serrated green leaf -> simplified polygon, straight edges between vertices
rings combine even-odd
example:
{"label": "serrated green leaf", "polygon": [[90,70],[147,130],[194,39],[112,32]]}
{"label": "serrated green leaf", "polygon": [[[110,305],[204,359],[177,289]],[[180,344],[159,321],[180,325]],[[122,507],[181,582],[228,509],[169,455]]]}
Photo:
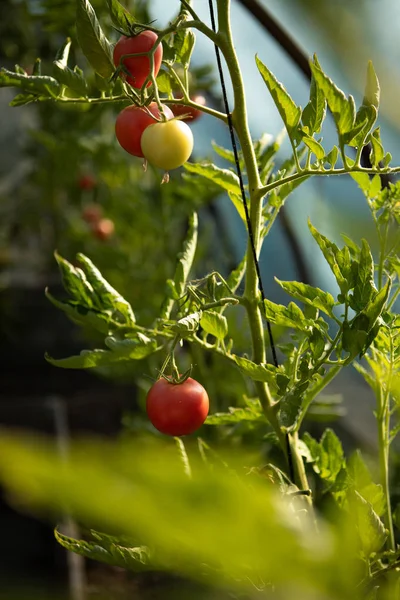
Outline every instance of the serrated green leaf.
{"label": "serrated green leaf", "polygon": [[12,101],[9,104],[9,106],[16,107],[25,105],[36,101],[40,98],[37,95],[22,93],[14,97]]}
{"label": "serrated green leaf", "polygon": [[296,105],[284,87],[275,77],[256,55],[256,61],[257,67],[276,105],[290,137],[294,137],[301,117],[301,108]]}
{"label": "serrated green leaf", "polygon": [[175,62],[182,64],[186,69],[189,65],[192,53],[194,48],[195,42],[195,36],[194,32],[190,29],[180,29],[174,36],[174,46],[176,54],[175,57]]}
{"label": "serrated green leaf", "polygon": [[223,340],[227,336],[228,332],[228,323],[226,317],[214,311],[210,310],[204,310],[202,314],[200,321],[201,326],[205,332],[215,337],[219,340]]}
{"label": "serrated green leaf", "polygon": [[313,320],[306,318],[300,308],[295,303],[290,302],[288,306],[279,305],[267,299],[264,300],[265,312],[265,316],[268,321],[277,325],[294,329],[298,329],[302,331],[310,331],[313,325]]}
{"label": "serrated green leaf", "polygon": [[366,106],[373,105],[378,111],[380,100],[380,86],[372,61],[368,61],[367,70],[367,74],[366,85],[364,95],[363,104]]}
{"label": "serrated green leaf", "polygon": [[220,156],[229,162],[233,164],[235,164],[235,157],[233,151],[225,148],[216,143],[213,139],[211,143],[211,144],[215,152]]}
{"label": "serrated green leaf", "polygon": [[379,551],[385,542],[387,537],[387,533],[384,525],[370,503],[356,491],[352,494],[349,501],[352,512],[352,516],[356,524],[356,527],[359,534],[362,549],[365,556],[368,557],[373,553]]}
{"label": "serrated green leaf", "polygon": [[361,105],[357,112],[355,122],[355,129],[358,130],[355,134],[353,133],[352,138],[349,144],[354,147],[358,147],[362,144],[365,144],[365,140],[368,134],[371,130],[377,118],[378,111],[374,106],[370,105]]}
{"label": "serrated green leaf", "polygon": [[346,246],[341,250],[332,242],[327,238],[318,232],[309,220],[308,224],[311,233],[318,244],[336,279],[342,294],[346,294],[349,289],[351,289],[351,263],[349,251]]}
{"label": "serrated green leaf", "polygon": [[112,57],[112,51],[111,46],[102,30],[93,8],[88,0],[77,0],[76,30],[79,43],[83,52],[93,69],[100,75],[105,78],[109,78],[113,75],[115,68]]}
{"label": "serrated green leaf", "polygon": [[344,465],[344,452],[340,441],[332,429],[327,428],[324,432],[319,443],[315,440],[307,433],[303,434],[303,439],[310,451],[313,461],[313,470],[324,480],[329,484],[333,484]]}
{"label": "serrated green leaf", "polygon": [[118,0],[107,0],[109,11],[113,24],[119,29],[123,31],[128,30],[130,26],[133,26],[136,22],[135,18],[129,12]]}
{"label": "serrated green leaf", "polygon": [[268,383],[271,385],[275,385],[276,381],[276,377],[279,372],[277,368],[273,365],[268,363],[257,364],[250,360],[246,358],[233,355],[235,361],[241,372],[245,375],[249,377],[254,381],[258,381]]}
{"label": "serrated green leaf", "polygon": [[386,503],[382,485],[374,483],[370,472],[362,457],[360,450],[356,450],[349,458],[347,470],[348,470],[349,482],[352,487],[360,493],[362,497],[370,503],[376,513],[380,516],[384,514],[386,506]]}
{"label": "serrated green leaf", "polygon": [[231,170],[220,168],[211,163],[192,163],[186,162],[184,167],[187,171],[201,176],[213,182],[218,185],[227,192],[230,192],[240,197],[241,193],[240,185],[238,176]]}
{"label": "serrated green leaf", "polygon": [[[326,113],[326,102],[324,94],[320,88],[316,84],[314,75],[312,75],[310,89],[310,98],[309,102],[303,110],[302,115],[302,122],[304,126],[308,128],[308,132],[311,136],[314,133],[319,133]],[[314,54],[314,62],[319,68],[319,64],[316,56]]]}
{"label": "serrated green leaf", "polygon": [[156,340],[152,339],[140,332],[137,332],[134,338],[119,339],[114,336],[105,337],[105,345],[111,350],[120,355],[126,355],[128,359],[137,360],[142,359],[156,351],[157,347]]}
{"label": "serrated green leaf", "polygon": [[346,97],[345,95],[322,70],[319,66],[311,63],[310,66],[317,85],[323,93],[327,101],[328,106],[333,116],[339,136],[342,136],[353,129],[355,121],[355,106],[353,96]]}
{"label": "serrated green leaf", "polygon": [[47,290],[45,291],[46,296],[55,307],[63,311],[73,322],[85,327],[89,327],[107,335],[112,327],[118,326],[114,322],[110,313],[89,308],[86,306],[81,305],[76,302],[62,302],[58,300]]}
{"label": "serrated green leaf", "polygon": [[130,305],[103,277],[100,272],[90,260],[91,259],[80,253],[76,256],[78,261],[81,264],[87,280],[92,287],[96,296],[98,305],[107,310],[111,310],[115,315],[120,317],[125,324],[130,325],[135,324],[135,316]]}
{"label": "serrated green leaf", "polygon": [[246,223],[246,215],[242,197],[238,195],[231,192],[227,192],[229,197],[236,209],[243,222]]}
{"label": "serrated green leaf", "polygon": [[260,402],[258,400],[255,405],[244,407],[246,408],[240,407],[237,408],[233,407],[229,407],[227,413],[215,413],[208,416],[205,422],[206,425],[227,425],[245,422],[268,422],[263,412]]}
{"label": "serrated green leaf", "polygon": [[197,331],[200,325],[200,321],[202,316],[202,311],[197,311],[186,316],[180,319],[175,323],[168,325],[168,328],[183,338],[191,335]]}
{"label": "serrated green leaf", "polygon": [[325,156],[325,151],[322,145],[317,141],[313,138],[307,135],[303,135],[302,138],[303,143],[313,152],[318,160],[322,160]]}
{"label": "serrated green leaf", "polygon": [[71,69],[60,61],[53,61],[53,74],[58,81],[62,84],[73,90],[82,96],[86,96],[88,90],[86,81],[84,77],[77,71]]}
{"label": "serrated green leaf", "polygon": [[95,304],[95,308],[99,309],[101,305],[95,302],[94,289],[87,279],[85,273],[80,269],[75,267],[55,251],[54,255],[61,273],[64,289],[79,303],[91,309]]}
{"label": "serrated green leaf", "polygon": [[289,282],[281,281],[275,277],[275,279],[280,286],[290,295],[304,303],[314,307],[324,312],[332,317],[334,312],[332,310],[335,304],[334,298],[331,294],[316,287],[298,282]]}
{"label": "serrated green leaf", "polygon": [[367,242],[365,239],[363,239],[360,253],[353,294],[349,296],[351,308],[358,312],[365,308],[365,307],[377,291],[374,282],[374,263],[371,251]]}
{"label": "serrated green leaf", "polygon": [[88,541],[75,539],[65,535],[56,529],[54,533],[56,539],[59,544],[68,550],[84,557],[135,572],[139,572],[148,569],[150,564],[151,559],[150,550],[146,546],[134,547],[130,548],[116,543],[108,543],[106,547],[99,541]]}
{"label": "serrated green leaf", "polygon": [[380,135],[380,127],[378,127],[370,134],[370,140],[372,148],[370,155],[370,161],[373,166],[379,166],[379,163],[384,159],[385,153],[381,140]]}
{"label": "serrated green leaf", "polygon": [[156,79],[157,85],[159,92],[167,94],[171,94],[173,89],[174,81],[168,71],[160,71]]}
{"label": "serrated green leaf", "polygon": [[55,62],[59,62],[63,68],[64,67],[67,66],[70,51],[71,47],[71,39],[67,38],[63,45],[61,47],[57,52],[55,60]]}
{"label": "serrated green leaf", "polygon": [[281,426],[288,432],[294,431],[297,427],[299,423],[299,419],[301,415],[304,395],[309,385],[309,380],[296,385],[293,389],[289,390],[279,401],[278,420]]}
{"label": "serrated green leaf", "polygon": [[333,147],[329,153],[324,157],[324,162],[329,164],[333,170],[333,168],[334,168],[338,159],[339,154],[339,150],[337,146],[333,146]]}
{"label": "serrated green leaf", "polygon": [[60,85],[57,80],[52,77],[46,76],[32,76],[11,72],[4,68],[0,68],[0,87],[17,87],[23,90],[24,92],[46,97],[50,97],[54,98],[57,97],[60,91]]}

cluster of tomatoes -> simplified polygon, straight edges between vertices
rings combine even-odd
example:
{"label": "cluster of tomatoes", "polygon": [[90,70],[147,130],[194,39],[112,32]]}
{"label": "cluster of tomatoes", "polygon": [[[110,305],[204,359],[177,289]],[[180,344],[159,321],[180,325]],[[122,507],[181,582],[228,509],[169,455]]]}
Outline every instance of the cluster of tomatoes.
{"label": "cluster of tomatoes", "polygon": [[[83,207],[82,216],[83,220],[88,224],[93,235],[95,237],[101,241],[107,241],[113,234],[115,229],[114,222],[110,219],[104,217],[102,207],[96,203],[92,202]],[[97,182],[94,176],[88,173],[81,175],[78,181],[79,188],[85,192],[91,192],[96,188]]]}
{"label": "cluster of tomatoes", "polygon": [[[152,102],[147,107],[129,106],[118,115],[115,126],[116,136],[121,146],[133,156],[144,158],[151,164],[165,171],[177,168],[184,164],[190,156],[193,148],[193,135],[185,120],[194,120],[202,114],[199,110],[179,104],[168,106]],[[160,377],[152,386],[147,394],[146,409],[149,419],[155,428],[166,435],[179,436],[191,434],[203,424],[209,412],[209,399],[206,391],[202,385],[190,377],[179,383]],[[117,43],[114,49],[113,58],[116,67],[122,67],[121,74],[127,83],[136,89],[142,88],[150,74],[151,64],[147,53],[153,49],[158,38],[154,32],[146,30],[132,37],[122,37]],[[160,68],[163,54],[162,45],[158,44],[153,55],[153,74],[156,78]],[[193,100],[200,105],[205,105],[205,98],[198,96]],[[122,57],[135,54],[139,56]]]}
{"label": "cluster of tomatoes", "polygon": [[[180,167],[187,161],[193,151],[193,135],[185,120],[193,120],[201,114],[199,110],[177,104],[170,107],[153,102],[144,108],[133,105],[127,107],[118,115],[115,126],[116,136],[121,146],[129,153],[134,156],[144,158],[152,165],[166,171]],[[115,46],[113,56],[115,66],[121,68],[121,75],[129,85],[136,89],[141,89],[150,75],[151,67],[150,58],[146,54],[154,48],[158,36],[152,31],[146,30],[132,37],[122,37]],[[153,53],[153,76],[157,76],[161,65],[163,50],[160,42]],[[198,104],[205,104],[204,97],[199,96],[194,99]],[[122,57],[135,54],[139,56]],[[150,80],[146,87],[150,85]],[[174,117],[183,117],[178,119]]]}

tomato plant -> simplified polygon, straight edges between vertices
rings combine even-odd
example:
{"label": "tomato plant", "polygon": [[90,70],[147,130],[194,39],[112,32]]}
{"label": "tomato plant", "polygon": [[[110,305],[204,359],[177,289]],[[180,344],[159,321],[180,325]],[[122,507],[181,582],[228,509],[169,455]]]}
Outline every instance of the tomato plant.
{"label": "tomato plant", "polygon": [[[123,36],[117,43],[113,52],[113,58],[115,66],[118,67],[121,59],[124,55],[145,53],[150,51],[153,47],[157,39],[157,35],[153,31],[146,30],[132,37]],[[121,75],[126,77],[126,81],[134,88],[138,89],[142,87],[150,72],[150,60],[148,56],[133,56],[122,59],[122,63],[129,73],[129,75],[121,71]],[[156,77],[159,71],[163,54],[162,44],[160,43],[157,47],[154,53],[154,77]],[[152,84],[149,80],[147,87]]]}
{"label": "tomato plant", "polygon": [[200,383],[190,377],[182,383],[172,383],[161,377],[150,389],[147,395],[146,402],[146,410],[150,420],[156,429],[167,435],[174,436],[181,436],[190,434],[197,430],[204,422],[208,414],[209,408],[209,399],[206,391]]}
{"label": "tomato plant", "polygon": [[[134,106],[129,106],[122,110],[117,117],[115,127],[116,136],[121,146],[129,153],[140,158],[144,156],[141,148],[141,141],[142,135],[146,128],[158,122],[155,120],[161,118],[161,112],[155,101],[146,108]],[[169,107],[163,105],[164,114],[167,119],[173,118],[173,114]]]}
{"label": "tomato plant", "polygon": [[[171,104],[170,107],[175,117],[182,117],[181,119],[182,121],[190,123],[198,119],[203,114],[201,110],[191,106],[187,106],[183,104]],[[206,105],[206,100],[204,96],[200,95],[192,96],[191,100],[197,104],[204,106]]]}
{"label": "tomato plant", "polygon": [[141,148],[143,155],[148,161],[152,165],[167,171],[180,167],[189,159],[193,149],[193,135],[188,125],[178,120],[172,120],[165,122],[161,122],[151,125],[145,129],[141,137]]}

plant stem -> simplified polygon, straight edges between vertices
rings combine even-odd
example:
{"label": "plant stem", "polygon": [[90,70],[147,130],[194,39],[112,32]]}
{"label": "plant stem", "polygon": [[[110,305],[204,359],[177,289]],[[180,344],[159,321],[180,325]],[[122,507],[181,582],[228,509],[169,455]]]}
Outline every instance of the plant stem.
{"label": "plant stem", "polygon": [[[256,257],[259,257],[261,248],[262,212],[264,194],[260,192],[262,185],[259,175],[257,161],[248,124],[245,91],[240,66],[235,50],[232,35],[230,19],[230,0],[217,0],[218,14],[218,45],[226,61],[231,79],[234,97],[234,108],[232,112],[232,122],[239,140],[247,174],[250,205],[250,221]],[[251,332],[253,351],[253,360],[258,364],[266,362],[265,339],[261,309],[259,284],[250,236],[247,244],[246,267],[246,278],[243,299],[247,312]],[[266,415],[271,425],[278,436],[284,454],[288,459],[288,450],[286,446],[286,436],[279,423],[269,387],[265,382],[255,382],[257,392]],[[304,489],[309,489],[302,459],[298,451],[297,438],[289,445],[295,470],[295,478]]]}
{"label": "plant stem", "polygon": [[386,504],[386,508],[384,516],[385,525],[389,532],[388,549],[392,550],[396,550],[396,545],[394,535],[390,497],[389,478],[389,426],[390,414],[387,406],[378,416],[378,432],[379,454],[379,459],[381,479]]}

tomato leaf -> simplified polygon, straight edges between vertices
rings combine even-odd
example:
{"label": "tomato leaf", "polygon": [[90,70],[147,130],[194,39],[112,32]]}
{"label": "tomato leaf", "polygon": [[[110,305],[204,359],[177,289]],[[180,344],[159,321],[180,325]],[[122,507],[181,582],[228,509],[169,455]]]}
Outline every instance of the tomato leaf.
{"label": "tomato leaf", "polygon": [[358,312],[363,309],[377,292],[374,282],[374,262],[371,251],[367,242],[365,239],[363,239],[359,257],[358,267],[356,271],[355,279],[354,292],[349,297],[351,308]]}
{"label": "tomato leaf", "polygon": [[195,42],[195,36],[194,32],[190,29],[180,29],[174,36],[175,62],[182,64],[186,69],[189,65],[192,53],[194,48]]}
{"label": "tomato leaf", "polygon": [[267,422],[266,416],[263,412],[260,402],[258,401],[251,406],[241,407],[229,407],[227,413],[215,413],[208,416],[205,422],[206,425],[226,425],[244,422]]}
{"label": "tomato leaf", "polygon": [[115,68],[112,57],[112,51],[111,46],[102,30],[92,6],[88,0],[77,0],[77,7],[76,24],[78,41],[84,54],[92,67],[98,74],[105,78],[109,78],[113,75]]}
{"label": "tomato leaf", "polygon": [[379,166],[379,163],[384,159],[385,153],[381,140],[380,133],[380,127],[377,127],[371,134],[369,138],[371,143],[372,149],[370,155],[370,161],[373,166]]}
{"label": "tomato leaf", "polygon": [[315,472],[325,481],[329,484],[334,483],[345,462],[343,448],[341,442],[332,429],[327,428],[324,432],[319,443],[306,432],[303,437],[303,440],[306,444],[310,452],[313,461],[312,465]]}
{"label": "tomato leaf", "polygon": [[266,319],[270,322],[281,326],[308,332],[312,329],[314,322],[312,319],[307,319],[304,315],[303,311],[294,303],[290,302],[288,306],[279,305],[265,298],[264,302]]}
{"label": "tomato leaf", "polygon": [[321,310],[332,317],[333,315],[332,310],[335,304],[334,298],[331,294],[311,285],[293,281],[289,282],[281,281],[275,277],[275,281],[290,295],[304,303]]}
{"label": "tomato leaf", "polygon": [[45,294],[48,300],[57,308],[63,311],[73,322],[85,327],[89,327],[107,335],[111,328],[115,328],[120,325],[113,320],[111,314],[104,311],[97,310],[78,303],[73,301],[67,302],[62,302],[58,300],[46,289]]}
{"label": "tomato leaf", "polygon": [[64,535],[55,528],[54,534],[58,543],[66,549],[87,558],[132,571],[136,572],[140,571],[147,570],[151,561],[149,549],[145,546],[135,547],[126,547],[115,542],[107,542],[107,536],[96,535],[96,541],[88,541],[74,538]]}
{"label": "tomato leaf", "polygon": [[206,333],[214,336],[219,340],[223,340],[227,336],[228,332],[228,323],[226,317],[214,311],[210,310],[204,310],[202,314],[200,321],[200,325]]}
{"label": "tomato leaf", "polygon": [[74,70],[71,69],[60,61],[53,61],[53,74],[58,81],[62,84],[75,91],[82,96],[87,96],[88,89],[87,87],[87,83],[81,71],[76,66]]}
{"label": "tomato leaf", "polygon": [[33,94],[40,96],[56,98],[60,91],[60,85],[58,81],[52,77],[46,76],[31,76],[9,71],[4,68],[0,68],[0,87],[18,87],[26,93]]}
{"label": "tomato leaf", "polygon": [[[310,90],[310,97],[309,102],[303,110],[302,115],[302,122],[304,126],[308,128],[308,132],[310,135],[320,132],[322,123],[325,117],[326,111],[326,100],[324,94],[316,82],[314,75],[312,74]],[[314,55],[314,64],[319,67],[320,66],[316,55]]]}
{"label": "tomato leaf", "polygon": [[383,523],[369,502],[358,492],[355,491],[349,495],[350,509],[356,524],[363,552],[368,557],[373,553],[379,551],[385,542],[387,537],[387,531]]}
{"label": "tomato leaf", "polygon": [[322,145],[316,140],[312,137],[307,135],[302,135],[302,140],[305,145],[313,152],[318,160],[322,160],[323,159],[325,155],[325,151]]}
{"label": "tomato leaf", "polygon": [[226,191],[241,197],[241,190],[238,176],[231,170],[220,168],[211,163],[203,162],[205,163],[192,163],[186,162],[183,167],[189,172],[193,173],[212,181]]}
{"label": "tomato leaf", "polygon": [[253,381],[257,381],[269,383],[271,385],[276,385],[276,379],[279,369],[273,365],[268,363],[257,364],[250,360],[246,358],[233,355],[234,360],[242,373],[247,376],[251,378]]}
{"label": "tomato leaf", "polygon": [[300,120],[301,112],[301,108],[296,105],[284,87],[275,77],[256,55],[256,63],[259,71],[276,105],[290,137],[294,138]]}
{"label": "tomato leaf", "polygon": [[310,65],[316,84],[324,95],[327,101],[328,106],[333,116],[340,139],[344,134],[348,133],[353,129],[355,121],[355,106],[353,96],[346,97],[345,95],[322,70],[320,66],[312,62]]}
{"label": "tomato leaf", "polygon": [[318,244],[336,279],[342,294],[346,294],[353,286],[353,275],[351,269],[351,262],[349,249],[345,246],[341,251],[334,243],[317,231],[310,221],[308,222],[309,228],[315,240]]}
{"label": "tomato leaf", "polygon": [[109,11],[112,21],[116,27],[124,31],[128,30],[132,26],[136,23],[136,19],[130,13],[118,0],[107,0]]}

